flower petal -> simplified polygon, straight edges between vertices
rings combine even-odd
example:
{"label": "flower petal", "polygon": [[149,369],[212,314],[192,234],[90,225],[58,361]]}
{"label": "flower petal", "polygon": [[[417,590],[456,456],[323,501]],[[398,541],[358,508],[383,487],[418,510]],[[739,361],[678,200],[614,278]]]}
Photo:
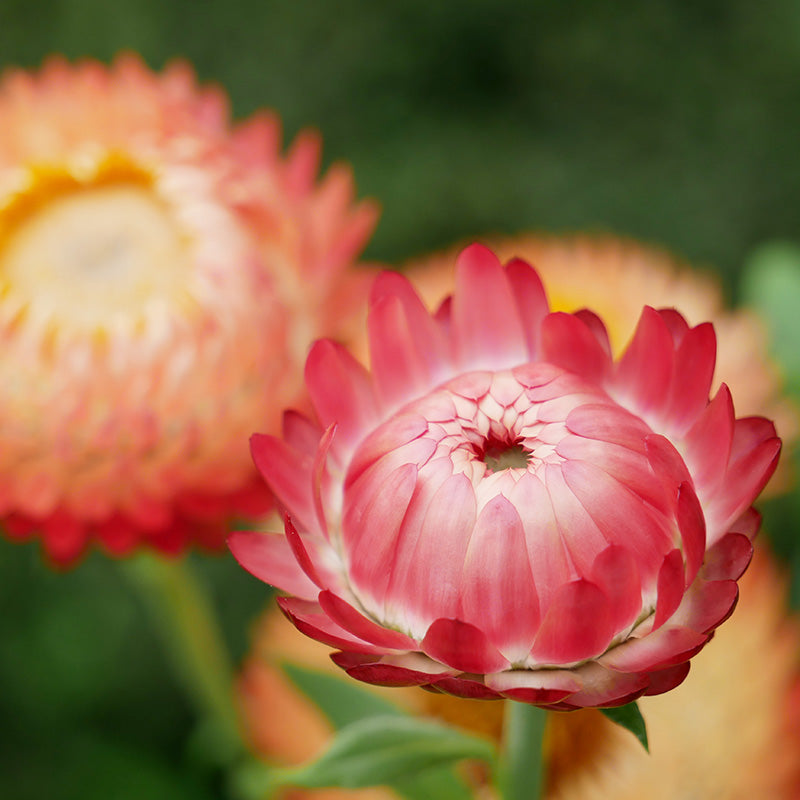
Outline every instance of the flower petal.
{"label": "flower petal", "polygon": [[233,532],[228,539],[228,546],[239,564],[258,579],[294,596],[311,601],[315,599],[319,590],[301,569],[285,536],[280,534],[265,534],[248,531]]}
{"label": "flower petal", "polygon": [[556,592],[545,614],[531,652],[531,657],[541,664],[555,665],[575,663],[601,654],[608,646],[614,632],[614,621],[607,598],[598,587],[587,580],[580,579],[563,585]]}
{"label": "flower petal", "polygon": [[471,673],[486,673],[497,672],[508,668],[510,664],[490,642],[487,636],[479,629],[473,625],[456,619],[439,618],[431,624],[421,644],[422,651],[437,661],[460,671]]}
{"label": "flower petal", "polygon": [[459,364],[471,370],[485,368],[508,368],[529,361],[527,339],[508,278],[497,257],[486,247],[474,243],[459,254],[456,265],[456,290],[453,296],[452,321],[452,333]]}

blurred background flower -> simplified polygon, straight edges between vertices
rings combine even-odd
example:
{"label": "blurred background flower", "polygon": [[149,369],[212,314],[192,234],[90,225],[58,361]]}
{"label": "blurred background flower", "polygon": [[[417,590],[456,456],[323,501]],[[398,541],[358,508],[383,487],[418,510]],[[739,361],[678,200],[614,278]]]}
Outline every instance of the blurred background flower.
{"label": "blurred background flower", "polygon": [[47,557],[62,565],[77,559],[93,539],[114,555],[125,555],[141,543],[173,555],[192,543],[219,550],[233,515],[254,517],[267,511],[270,500],[255,476],[246,440],[254,429],[277,430],[283,407],[300,401],[302,366],[308,345],[323,332],[340,336],[366,288],[366,273],[346,272],[371,231],[377,214],[371,204],[354,205],[350,170],[335,166],[317,187],[320,141],[316,133],[302,133],[284,159],[278,118],[262,113],[237,126],[231,124],[226,96],[220,89],[197,86],[191,67],[181,61],[153,74],[136,55],[123,55],[108,68],[93,60],[74,64],[52,56],[39,72],[7,71],[0,86],[0,331],[4,344],[0,368],[0,512],[13,539],[41,534]]}
{"label": "blurred background flower", "polygon": [[[333,4],[236,0],[223,4],[142,0],[27,0],[0,3],[0,60],[36,70],[51,51],[109,61],[122,49],[135,50],[158,72],[176,55],[191,60],[201,79],[224,85],[239,120],[268,105],[280,112],[289,140],[309,124],[324,132],[326,160],[346,159],[353,163],[360,192],[380,199],[384,213],[365,257],[395,264],[481,233],[510,234],[521,230],[610,231],[659,244],[720,281],[726,304],[755,296],[739,284],[750,251],[772,238],[800,241],[796,199],[800,191],[800,155],[795,140],[800,121],[800,16],[794,0],[643,4],[622,9],[592,0],[545,5],[512,0],[427,3],[417,0],[391,6],[353,0]],[[42,566],[37,549],[0,542],[0,634],[0,793],[11,800],[79,800],[219,797],[218,781],[200,756],[209,750],[201,738],[184,745],[193,717],[168,671],[144,613],[102,554],[90,554],[74,571],[56,576]],[[247,579],[232,559],[191,559],[217,600],[233,653],[246,651],[245,623],[264,604],[263,583]],[[794,490],[766,506],[766,531],[784,561],[796,557],[800,500]],[[798,314],[790,313],[779,328],[784,354],[796,351]],[[776,282],[771,297],[792,298],[785,281]],[[753,261],[751,270],[759,287],[767,265]],[[761,307],[772,317],[776,304],[766,301]]]}

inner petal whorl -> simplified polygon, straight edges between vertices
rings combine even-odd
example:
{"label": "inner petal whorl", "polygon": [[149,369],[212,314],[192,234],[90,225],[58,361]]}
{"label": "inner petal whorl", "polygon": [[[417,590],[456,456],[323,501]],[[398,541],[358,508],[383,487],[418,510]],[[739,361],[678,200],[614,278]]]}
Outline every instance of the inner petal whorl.
{"label": "inner petal whorl", "polygon": [[[601,388],[549,364],[530,364],[516,370],[462,375],[411,402],[372,431],[355,450],[344,486],[341,542],[350,559],[352,587],[366,611],[376,619],[419,640],[438,617],[458,618],[480,627],[485,621],[475,616],[480,604],[464,608],[460,576],[469,561],[475,571],[475,522],[498,501],[514,506],[520,522],[519,546],[501,548],[482,537],[480,547],[496,554],[486,561],[496,578],[513,582],[523,574],[534,583],[543,619],[562,581],[598,580],[594,563],[611,545],[629,552],[637,562],[634,594],[644,606],[652,603],[663,558],[681,544],[674,509],[674,487],[654,476],[644,439],[653,432],[636,417],[617,405]],[[379,506],[370,500],[389,491],[403,465],[414,468],[414,488],[397,498],[405,514],[393,513],[391,525],[371,511]],[[566,423],[573,411],[585,408],[593,417],[610,408],[617,424],[606,429],[603,440],[577,435]],[[504,537],[503,525],[491,525],[491,537]],[[505,586],[505,591],[525,596],[522,586]],[[514,568],[520,558],[530,565],[527,571]],[[379,540],[381,547],[366,547],[365,542]],[[621,623],[609,635],[621,632]]]}

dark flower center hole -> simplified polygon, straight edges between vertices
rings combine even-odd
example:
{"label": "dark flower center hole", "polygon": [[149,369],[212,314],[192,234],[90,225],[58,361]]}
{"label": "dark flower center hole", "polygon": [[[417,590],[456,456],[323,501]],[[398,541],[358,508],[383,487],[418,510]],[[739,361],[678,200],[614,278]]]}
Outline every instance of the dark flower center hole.
{"label": "dark flower center hole", "polygon": [[526,468],[530,460],[530,452],[518,443],[500,443],[489,441],[480,457],[487,466],[490,472],[496,472],[511,468]]}

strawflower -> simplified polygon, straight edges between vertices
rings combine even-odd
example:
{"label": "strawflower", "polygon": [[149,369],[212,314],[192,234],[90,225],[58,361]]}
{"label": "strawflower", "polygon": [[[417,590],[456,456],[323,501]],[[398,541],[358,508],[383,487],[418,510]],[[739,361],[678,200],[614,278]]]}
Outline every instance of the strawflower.
{"label": "strawflower", "polygon": [[178,553],[191,544],[219,549],[230,517],[264,513],[272,502],[249,457],[247,438],[253,429],[278,430],[281,410],[298,398],[307,348],[320,334],[338,335],[366,287],[365,276],[348,269],[375,224],[375,207],[353,203],[353,180],[347,167],[336,166],[317,184],[321,140],[313,131],[300,134],[285,157],[281,152],[279,120],[261,112],[240,124],[231,124],[227,98],[219,88],[198,85],[190,67],[182,62],[153,73],[135,55],[122,55],[109,68],[91,60],[73,64],[52,56],[38,72],[10,70],[0,80],[0,307],[0,517],[13,540],[40,536],[52,562],[70,564],[94,541],[114,555],[125,555],[143,543],[165,553]]}
{"label": "strawflower", "polygon": [[699,651],[737,603],[737,580],[748,564],[760,518],[750,506],[774,470],[781,444],[771,423],[762,418],[735,418],[730,393],[724,384],[709,402],[716,341],[710,323],[690,328],[677,311],[645,308],[629,345],[615,362],[602,321],[593,312],[550,313],[539,275],[525,262],[513,259],[504,267],[488,249],[474,244],[458,257],[455,292],[432,317],[403,276],[386,273],[374,285],[369,317],[371,373],[342,347],[326,340],[314,345],[306,365],[306,380],[317,421],[287,414],[283,439],[256,435],[251,443],[256,464],[287,511],[284,537],[242,532],[231,537],[233,553],[249,571],[291,595],[278,601],[300,630],[340,650],[332,658],[353,677],[376,684],[417,685],[464,697],[514,699],[556,709],[619,705],[673,688],[687,676],[690,657]]}

